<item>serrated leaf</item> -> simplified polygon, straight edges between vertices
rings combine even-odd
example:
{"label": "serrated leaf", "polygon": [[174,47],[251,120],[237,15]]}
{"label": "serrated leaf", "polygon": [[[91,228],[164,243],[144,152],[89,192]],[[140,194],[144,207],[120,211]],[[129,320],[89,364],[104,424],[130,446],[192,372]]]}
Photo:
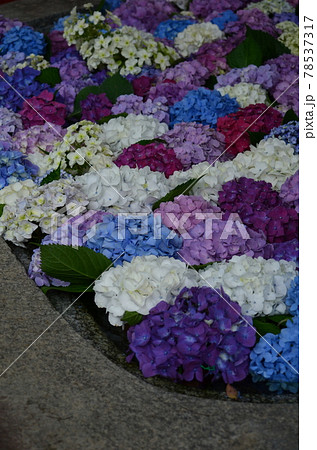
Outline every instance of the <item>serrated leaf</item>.
{"label": "serrated leaf", "polygon": [[276,58],[283,54],[290,53],[290,49],[289,49],[283,44],[271,35],[268,33],[258,30],[254,30],[247,26],[246,39],[252,38],[261,48],[263,56],[263,63],[269,59]]}
{"label": "serrated leaf", "polygon": [[61,176],[61,174],[60,163],[58,167],[58,168],[54,170],[50,173],[41,181],[40,186],[47,184],[55,180],[59,180]]}
{"label": "serrated leaf", "polygon": [[64,286],[66,287],[60,286],[43,286],[41,289],[45,295],[48,291],[52,290],[56,290],[64,292],[82,293],[85,292],[94,292],[93,287],[91,287],[87,289],[87,286],[85,285],[72,285],[68,286]]}
{"label": "serrated leaf", "polygon": [[36,78],[36,80],[42,83],[46,83],[54,87],[54,86],[62,81],[60,76],[59,69],[54,67],[49,67],[44,69],[43,69],[40,74]]}
{"label": "serrated leaf", "polygon": [[133,94],[134,90],[132,85],[127,79],[123,77],[118,73],[117,73],[112,76],[108,78],[106,78],[100,86],[101,92],[104,92],[112,103],[115,104],[117,99],[120,95],[126,95]]}
{"label": "serrated leaf", "polygon": [[265,137],[266,133],[262,132],[254,132],[248,131],[248,132],[250,139],[250,143],[255,146]]}
{"label": "serrated leaf", "polygon": [[6,205],[4,204],[0,204],[0,218],[2,216],[4,208]]}
{"label": "serrated leaf", "polygon": [[213,262],[209,262],[209,263],[197,265],[191,265],[190,267],[195,270],[197,271],[202,270],[211,265],[215,263]]}
{"label": "serrated leaf", "polygon": [[215,75],[211,75],[205,82],[204,86],[209,89],[212,90],[214,89],[215,84],[217,84],[217,77]]}
{"label": "serrated leaf", "polygon": [[164,202],[173,201],[175,197],[176,197],[180,195],[189,195],[189,192],[204,175],[203,175],[196,179],[191,179],[186,182],[181,184],[172,190],[170,192],[160,199],[153,204],[152,209],[153,211],[158,208],[160,204]]}
{"label": "serrated leaf", "polygon": [[283,122],[282,123],[283,125],[287,123],[293,121],[297,121],[298,123],[299,119],[298,116],[296,114],[293,110],[294,109],[289,109],[285,114],[283,118]]}
{"label": "serrated leaf", "polygon": [[54,244],[40,245],[41,263],[42,270],[49,276],[65,281],[69,282],[75,285],[81,285],[87,287],[105,271],[112,266],[112,262],[101,253],[97,253],[86,247],[80,247],[76,248],[69,246]]}
{"label": "serrated leaf", "polygon": [[227,55],[227,61],[228,65],[232,68],[242,68],[252,64],[259,66],[263,63],[263,54],[260,45],[252,38],[247,38],[241,43]]}
{"label": "serrated leaf", "polygon": [[107,123],[112,119],[120,117],[126,117],[129,115],[126,113],[121,113],[119,114],[113,115],[109,115],[102,118],[97,121],[97,124],[100,124]]}
{"label": "serrated leaf", "polygon": [[144,316],[141,314],[137,312],[132,312],[126,311],[123,316],[122,319],[122,320],[130,325],[135,325],[139,323],[143,320]]}

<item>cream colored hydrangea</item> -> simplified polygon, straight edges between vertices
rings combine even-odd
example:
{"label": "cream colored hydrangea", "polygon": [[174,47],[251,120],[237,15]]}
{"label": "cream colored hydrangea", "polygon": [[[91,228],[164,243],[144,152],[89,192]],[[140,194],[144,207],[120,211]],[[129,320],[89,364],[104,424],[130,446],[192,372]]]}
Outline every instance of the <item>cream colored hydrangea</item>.
{"label": "cream colored hydrangea", "polygon": [[279,36],[278,40],[282,43],[290,50],[292,54],[297,55],[299,55],[299,27],[293,22],[289,21],[285,21],[277,24],[276,27],[281,30],[282,30],[282,34]]}
{"label": "cream colored hydrangea", "polygon": [[241,107],[244,108],[252,104],[262,103],[269,104],[267,93],[259,84],[255,84],[242,82],[236,84],[232,86],[228,85],[227,86],[216,88],[223,95],[228,94],[230,98],[235,98]]}
{"label": "cream colored hydrangea", "polygon": [[252,3],[251,3],[244,9],[258,9],[266,14],[276,13],[280,13],[284,12],[289,13],[293,13],[295,12],[295,8],[286,0],[261,0],[263,1]]}
{"label": "cream colored hydrangea", "polygon": [[224,36],[223,32],[219,28],[218,26],[209,22],[202,23],[190,25],[183,31],[178,33],[174,41],[175,47],[183,57],[186,57],[193,53],[197,52],[200,47],[205,43],[209,43]]}

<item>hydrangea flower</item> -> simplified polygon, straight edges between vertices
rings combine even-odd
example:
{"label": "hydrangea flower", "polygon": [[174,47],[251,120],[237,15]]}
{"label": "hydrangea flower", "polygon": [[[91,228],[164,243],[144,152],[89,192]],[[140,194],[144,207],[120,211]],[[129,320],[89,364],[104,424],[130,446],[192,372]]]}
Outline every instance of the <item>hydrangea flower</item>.
{"label": "hydrangea flower", "polygon": [[22,123],[21,116],[18,114],[9,109],[4,107],[0,107],[0,136],[4,136],[3,137],[5,141],[5,138],[15,134],[17,132],[23,128]]}
{"label": "hydrangea flower", "polygon": [[75,80],[80,79],[85,76],[89,74],[89,72],[86,64],[80,57],[80,59],[75,56],[69,58],[61,60],[52,64],[52,67],[55,67],[59,69],[59,73],[62,80],[63,81]]}
{"label": "hydrangea flower", "polygon": [[28,101],[23,103],[22,108],[19,112],[20,116],[21,115],[24,128],[28,128],[34,125],[41,125],[47,122],[58,125],[64,125],[66,118],[66,107],[65,105],[54,100],[54,93],[45,90],[36,96],[29,98]]}
{"label": "hydrangea flower", "polygon": [[119,168],[123,165],[127,165],[132,168],[142,168],[148,166],[153,171],[163,172],[166,177],[167,178],[177,170],[182,170],[183,166],[181,162],[177,157],[173,149],[167,147],[162,143],[153,142],[145,145],[135,144],[123,150],[123,151],[115,161],[115,163]]}
{"label": "hydrangea flower", "polygon": [[[185,287],[178,295],[173,306],[163,301],[149,311],[149,315],[139,324],[132,327],[128,330],[128,338],[132,355],[127,358],[129,362],[135,354],[139,363],[139,367],[145,377],[158,375],[176,380],[190,381],[195,379],[201,382],[208,373],[212,374],[212,381],[222,378],[226,384],[244,379],[248,373],[250,348],[255,344],[255,332],[250,318],[246,316],[241,316],[240,306],[235,303],[222,291],[216,291],[207,287],[189,289]],[[203,372],[207,365],[208,372]]]}
{"label": "hydrangea flower", "polygon": [[284,44],[291,52],[291,53],[295,55],[299,55],[299,26],[294,23],[295,22],[289,21],[285,21],[280,23],[279,23],[275,26],[280,30],[282,30],[282,34],[279,36],[278,40]]}
{"label": "hydrangea flower", "polygon": [[0,69],[9,75],[13,75],[16,69],[21,69],[25,67],[31,67],[39,71],[49,67],[49,63],[44,58],[42,55],[36,55],[32,53],[28,56],[21,52],[9,52],[4,55],[0,57]]}
{"label": "hydrangea flower", "polygon": [[12,149],[12,147],[9,142],[5,142],[0,140],[0,189],[2,189],[6,186],[10,184],[15,183],[21,180],[25,180],[29,178],[33,175],[37,175],[38,168],[25,158],[27,157],[20,152]]}
{"label": "hydrangea flower", "polygon": [[296,393],[298,390],[299,351],[299,322],[298,315],[291,320],[288,320],[285,328],[281,330],[280,334],[276,335],[271,333],[265,334],[255,346],[250,355],[250,371],[254,382],[261,381],[266,381],[271,391],[277,391],[281,392],[284,390]]}
{"label": "hydrangea flower", "polygon": [[226,150],[226,156],[234,157],[239,153],[243,152],[249,149],[250,145],[250,138],[248,132],[261,132],[268,133],[273,128],[280,125],[282,121],[282,114],[274,108],[269,108],[264,104],[258,104],[254,105],[250,105],[245,108],[238,109],[238,112],[227,115],[218,119],[217,124],[217,130],[225,136]]}
{"label": "hydrangea flower", "polygon": [[215,128],[218,118],[237,111],[239,106],[236,100],[231,98],[227,95],[222,96],[219,91],[214,91],[204,88],[199,88],[199,89],[191,91],[179,102],[170,107],[170,121],[171,125],[181,122],[198,122]]}
{"label": "hydrangea flower", "polygon": [[299,243],[298,239],[294,239],[289,241],[278,243],[274,243],[273,246],[273,259],[279,260],[283,259],[287,261],[294,261],[296,264],[298,268],[299,264]]}
{"label": "hydrangea flower", "polygon": [[189,8],[191,12],[193,12],[195,16],[206,18],[210,13],[210,11],[216,11],[219,13],[229,10],[235,11],[244,7],[246,2],[243,0],[193,0],[190,4]]}
{"label": "hydrangea flower", "polygon": [[29,56],[32,53],[39,55],[44,55],[46,47],[46,45],[43,33],[35,31],[29,26],[15,26],[5,33],[0,43],[0,53],[5,54],[9,52],[9,51],[22,52]]}
{"label": "hydrangea flower", "polygon": [[187,19],[185,18],[181,20],[170,19],[160,22],[156,29],[154,33],[154,36],[165,39],[174,40],[178,33],[179,33],[183,31],[190,25],[194,24],[195,20],[191,19]]}
{"label": "hydrangea flower", "polygon": [[111,109],[112,114],[118,114],[125,113],[139,115],[141,114],[149,116],[150,115],[161,122],[169,123],[169,116],[168,112],[167,99],[164,97],[158,97],[153,100],[148,99],[144,102],[142,97],[132,94],[129,95],[120,95],[117,99],[116,103]]}
{"label": "hydrangea flower", "polygon": [[298,316],[299,312],[299,278],[297,275],[292,282],[287,294],[285,301],[286,304],[289,308],[289,312],[294,316]]}
{"label": "hydrangea flower", "polygon": [[287,0],[261,0],[260,2],[256,1],[257,2],[252,2],[244,9],[258,9],[268,15],[274,13],[278,13],[287,12],[294,13],[295,9]]}
{"label": "hydrangea flower", "polygon": [[261,257],[253,258],[246,255],[234,256],[229,261],[223,262],[216,262],[199,272],[201,276],[199,283],[200,286],[211,286],[216,289],[222,287],[232,300],[237,302],[241,307],[242,314],[246,314],[252,316],[282,314],[286,313],[287,309],[285,302],[285,297],[292,280],[296,276],[295,263],[282,260],[278,261],[271,259],[267,260]]}
{"label": "hydrangea flower", "polygon": [[0,15],[0,38],[2,38],[4,34],[12,28],[16,26],[22,26],[23,24],[22,22],[17,20],[8,18],[3,16],[4,15]]}
{"label": "hydrangea flower", "polygon": [[171,82],[182,83],[182,85],[186,85],[186,88],[193,88],[201,86],[210,75],[208,69],[202,65],[199,61],[194,60],[192,61],[186,61],[182,62],[171,68],[168,68],[158,75],[156,82],[158,84],[166,82]]}
{"label": "hydrangea flower", "polygon": [[210,21],[201,23],[190,25],[183,31],[177,34],[175,38],[174,43],[175,47],[178,51],[183,57],[187,57],[193,53],[197,52],[200,47],[205,43],[209,43],[215,40],[219,39],[223,37],[223,33],[218,26],[213,24]]}
{"label": "hydrangea flower", "polygon": [[148,93],[152,85],[153,78],[150,77],[145,75],[141,75],[141,76],[134,78],[132,82],[134,92],[136,96],[139,96],[145,98]]}
{"label": "hydrangea flower", "polygon": [[225,150],[225,138],[222,134],[206,125],[199,124],[194,122],[184,123],[177,123],[172,129],[162,136],[162,139],[167,142],[168,146],[174,149],[174,151],[178,159],[182,162],[184,170],[187,170],[195,164],[205,161],[208,161],[211,165],[217,160],[222,161],[226,159]]}
{"label": "hydrangea flower", "polygon": [[57,30],[52,30],[48,35],[49,40],[50,38],[51,46],[51,52],[53,57],[57,55],[61,52],[69,48],[66,40],[63,35],[63,31]]}
{"label": "hydrangea flower", "polygon": [[295,208],[296,211],[299,212],[299,171],[296,172],[296,173],[287,179],[281,187],[280,196],[283,201],[289,205]]}
{"label": "hydrangea flower", "polygon": [[277,38],[279,34],[279,30],[276,28],[274,23],[269,16],[256,8],[251,10],[244,9],[237,11],[239,21],[234,22],[230,22],[226,27],[224,31],[225,33],[235,39],[237,46],[246,37],[247,26],[254,30],[257,30],[265,32]]}
{"label": "hydrangea flower", "polygon": [[[237,21],[240,18],[231,10],[230,9],[223,11],[221,14],[217,15],[212,19],[211,20],[212,23],[218,26],[221,31],[223,31],[228,23]],[[215,14],[219,14],[217,13],[212,13]]]}
{"label": "hydrangea flower", "polygon": [[282,140],[286,143],[291,145],[294,149],[294,153],[299,154],[299,123],[295,121],[292,121],[274,128],[273,128],[268,135],[263,138],[266,140],[272,137],[276,137]]}
{"label": "hydrangea flower", "polygon": [[114,262],[114,267],[126,261],[131,262],[134,257],[148,255],[176,257],[178,251],[182,245],[182,238],[160,223],[160,217],[156,215],[151,214],[147,216],[143,215],[139,217],[135,216],[120,216],[107,215],[103,217],[103,222],[96,225],[87,233],[87,240],[86,245],[95,251],[101,253]]}
{"label": "hydrangea flower", "polygon": [[294,13],[289,13],[284,12],[280,13],[275,13],[272,19],[275,24],[277,24],[285,21],[289,21],[293,22],[297,25],[299,25],[299,17]]}
{"label": "hydrangea flower", "polygon": [[63,81],[55,86],[56,92],[56,101],[63,103],[66,107],[67,113],[72,113],[74,109],[74,102],[77,94],[84,88],[88,86],[94,85],[94,81],[90,78],[85,79]]}
{"label": "hydrangea flower", "polygon": [[95,303],[100,308],[105,308],[109,315],[109,322],[113,325],[123,325],[122,318],[126,311],[135,311],[143,315],[145,315],[163,299],[168,303],[173,303],[178,292],[185,286],[190,287],[196,284],[198,275],[195,271],[188,269],[184,263],[176,259],[164,256],[157,257],[153,255],[148,255],[144,256],[136,256],[130,263],[125,261],[122,266],[112,267],[103,273],[100,278],[96,281],[94,286],[95,296]]}
{"label": "hydrangea flower", "polygon": [[100,94],[89,94],[86,98],[80,102],[80,105],[82,113],[82,120],[90,120],[88,121],[96,122],[102,118],[107,116],[111,114],[111,109],[113,105],[108,98],[104,92]]}
{"label": "hydrangea flower", "polygon": [[250,65],[246,67],[242,68],[233,68],[228,72],[217,77],[217,83],[215,86],[216,89],[230,85],[232,86],[238,83],[249,83],[261,85],[261,87],[267,90],[273,87],[279,78],[278,70],[272,65],[266,64],[258,67],[254,65]]}
{"label": "hydrangea flower", "polygon": [[232,86],[225,86],[216,89],[223,95],[227,95],[231,98],[236,100],[241,107],[244,108],[250,105],[259,103],[263,103],[268,104],[267,93],[261,86],[256,84],[250,83],[237,83]]}

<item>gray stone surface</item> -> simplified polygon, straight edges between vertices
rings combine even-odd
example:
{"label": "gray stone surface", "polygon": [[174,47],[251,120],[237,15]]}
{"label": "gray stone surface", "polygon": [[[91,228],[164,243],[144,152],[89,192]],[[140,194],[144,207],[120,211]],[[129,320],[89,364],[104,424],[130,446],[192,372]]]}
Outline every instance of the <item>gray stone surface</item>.
{"label": "gray stone surface", "polygon": [[[49,449],[196,449],[266,449],[291,450],[297,448],[298,408],[296,404],[257,404],[197,398],[170,392],[151,385],[118,367],[77,333],[62,317],[0,378],[0,449]],[[58,316],[40,290],[28,279],[24,269],[4,242],[0,240],[0,271],[1,276],[0,299],[1,317],[0,321],[1,339],[0,373],[53,322]]]}

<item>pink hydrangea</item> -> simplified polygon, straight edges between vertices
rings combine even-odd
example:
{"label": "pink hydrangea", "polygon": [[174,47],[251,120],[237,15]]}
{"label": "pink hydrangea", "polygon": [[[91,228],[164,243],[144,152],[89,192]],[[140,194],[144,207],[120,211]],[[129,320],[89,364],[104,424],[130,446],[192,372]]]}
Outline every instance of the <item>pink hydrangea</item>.
{"label": "pink hydrangea", "polygon": [[127,165],[132,168],[142,168],[148,166],[153,171],[163,172],[167,178],[176,171],[182,170],[182,164],[176,156],[174,150],[166,147],[165,144],[154,142],[146,145],[134,144],[124,150],[114,163],[119,167],[123,165]]}
{"label": "pink hydrangea", "polygon": [[40,94],[29,99],[23,103],[21,111],[18,113],[21,115],[24,128],[28,128],[35,125],[41,125],[47,122],[61,126],[65,124],[66,114],[66,107],[64,104],[54,101],[54,93],[44,90]]}
{"label": "pink hydrangea", "polygon": [[287,179],[281,187],[280,196],[283,201],[284,202],[296,208],[295,209],[298,213],[299,211],[299,171],[296,172],[296,173]]}

